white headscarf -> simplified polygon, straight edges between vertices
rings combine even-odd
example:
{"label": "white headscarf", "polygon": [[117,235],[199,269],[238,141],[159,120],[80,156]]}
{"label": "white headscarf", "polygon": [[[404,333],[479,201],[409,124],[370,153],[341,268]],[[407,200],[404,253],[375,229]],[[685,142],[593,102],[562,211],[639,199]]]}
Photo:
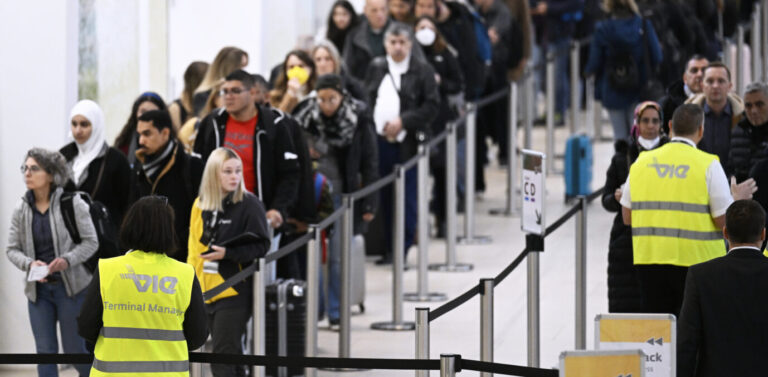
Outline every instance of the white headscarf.
{"label": "white headscarf", "polygon": [[[72,168],[74,181],[77,185],[81,176],[93,160],[98,157],[105,143],[104,128],[104,116],[102,110],[98,104],[90,100],[82,100],[77,103],[70,112],[70,129],[71,131],[71,120],[77,115],[82,115],[90,121],[92,128],[91,136],[86,142],[82,144],[75,142],[78,149],[78,155],[74,158]],[[70,131],[70,137],[74,138]]]}

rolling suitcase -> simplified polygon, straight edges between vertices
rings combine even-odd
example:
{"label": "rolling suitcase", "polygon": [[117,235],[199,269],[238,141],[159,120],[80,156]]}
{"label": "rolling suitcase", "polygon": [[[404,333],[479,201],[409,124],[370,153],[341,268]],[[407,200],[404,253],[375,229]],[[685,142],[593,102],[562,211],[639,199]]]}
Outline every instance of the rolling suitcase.
{"label": "rolling suitcase", "polygon": [[[285,280],[279,279],[267,286],[265,292],[267,305],[265,322],[266,332],[265,336],[266,354],[276,356],[304,356],[305,352],[306,286],[305,282],[293,279]],[[304,376],[304,369],[300,367],[266,367],[266,376],[281,377]]]}
{"label": "rolling suitcase", "polygon": [[588,195],[590,192],[590,185],[592,178],[592,160],[593,158],[591,142],[588,136],[584,134],[577,134],[567,138],[564,164],[566,193],[565,198],[566,202],[580,195]]}
{"label": "rolling suitcase", "polygon": [[363,235],[358,234],[353,237],[351,255],[351,281],[350,304],[351,306],[358,305],[361,314],[365,312],[365,304],[364,306],[366,284],[365,273],[365,261],[366,257],[365,244],[365,239]]}

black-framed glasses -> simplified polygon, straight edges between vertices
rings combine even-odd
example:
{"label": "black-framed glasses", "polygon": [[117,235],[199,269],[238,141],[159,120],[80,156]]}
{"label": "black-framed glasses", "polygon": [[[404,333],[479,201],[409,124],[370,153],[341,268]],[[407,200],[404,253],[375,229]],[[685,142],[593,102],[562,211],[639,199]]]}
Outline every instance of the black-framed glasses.
{"label": "black-framed glasses", "polygon": [[35,173],[39,172],[43,170],[40,166],[36,165],[32,165],[28,166],[27,165],[23,165],[20,167],[20,171],[22,174],[26,174],[27,171],[30,171],[31,173]]}

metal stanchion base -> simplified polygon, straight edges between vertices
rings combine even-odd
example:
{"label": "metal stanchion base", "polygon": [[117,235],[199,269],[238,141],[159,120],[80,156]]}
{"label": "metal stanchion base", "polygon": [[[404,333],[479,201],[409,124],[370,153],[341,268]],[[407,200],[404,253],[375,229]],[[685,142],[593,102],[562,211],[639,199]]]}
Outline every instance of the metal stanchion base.
{"label": "metal stanchion base", "polygon": [[410,331],[415,329],[415,322],[377,322],[371,324],[370,328],[374,330],[391,331]]}
{"label": "metal stanchion base", "polygon": [[462,237],[458,238],[458,243],[462,245],[481,245],[488,244],[492,243],[492,238],[489,236],[476,235],[472,238],[470,238]]}
{"label": "metal stanchion base", "polygon": [[419,293],[405,293],[403,296],[404,301],[415,302],[433,302],[446,301],[448,297],[444,294],[440,293],[431,292],[424,295],[420,295]]}
{"label": "metal stanchion base", "polygon": [[515,210],[511,210],[508,208],[495,208],[497,209],[493,209],[489,210],[489,214],[492,215],[498,216],[515,217],[520,216],[520,211],[516,209]]}
{"label": "metal stanchion base", "polygon": [[432,271],[447,272],[468,272],[473,270],[473,264],[457,263],[455,264],[432,264],[428,266],[428,269]]}

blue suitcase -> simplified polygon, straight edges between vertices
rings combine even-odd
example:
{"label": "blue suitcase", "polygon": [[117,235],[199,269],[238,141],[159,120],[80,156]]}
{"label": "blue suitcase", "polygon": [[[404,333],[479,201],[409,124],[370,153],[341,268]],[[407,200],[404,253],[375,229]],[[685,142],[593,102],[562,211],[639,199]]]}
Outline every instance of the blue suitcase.
{"label": "blue suitcase", "polygon": [[593,157],[591,141],[587,135],[583,134],[576,134],[567,139],[564,164],[566,192],[565,196],[566,202],[580,195],[588,195],[590,192],[590,185],[592,178],[592,165]]}

